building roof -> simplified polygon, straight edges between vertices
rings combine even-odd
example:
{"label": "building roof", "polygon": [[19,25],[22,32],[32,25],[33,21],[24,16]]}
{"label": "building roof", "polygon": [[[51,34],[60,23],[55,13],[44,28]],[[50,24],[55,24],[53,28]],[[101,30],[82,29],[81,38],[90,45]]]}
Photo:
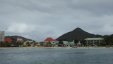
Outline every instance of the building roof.
{"label": "building roof", "polygon": [[47,38],[43,41],[47,42],[56,41],[56,40],[50,37]]}
{"label": "building roof", "polygon": [[4,41],[5,42],[11,43],[13,40],[10,38],[5,38]]}
{"label": "building roof", "polygon": [[105,38],[87,38],[84,40],[103,40]]}

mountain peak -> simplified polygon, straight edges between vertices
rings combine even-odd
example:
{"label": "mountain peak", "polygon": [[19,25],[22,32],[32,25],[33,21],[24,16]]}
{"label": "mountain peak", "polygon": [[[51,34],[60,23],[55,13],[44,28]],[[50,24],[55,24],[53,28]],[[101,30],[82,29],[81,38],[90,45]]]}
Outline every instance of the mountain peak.
{"label": "mountain peak", "polygon": [[58,38],[56,39],[59,40],[68,40],[66,41],[75,40],[84,40],[85,38],[92,37],[98,37],[94,34],[92,34],[87,32],[80,28],[77,28],[74,30],[64,34]]}
{"label": "mountain peak", "polygon": [[82,30],[82,29],[78,27],[74,30]]}
{"label": "mountain peak", "polygon": [[80,31],[84,32],[84,30],[78,27],[72,31],[76,32],[74,31],[80,32],[82,32]]}

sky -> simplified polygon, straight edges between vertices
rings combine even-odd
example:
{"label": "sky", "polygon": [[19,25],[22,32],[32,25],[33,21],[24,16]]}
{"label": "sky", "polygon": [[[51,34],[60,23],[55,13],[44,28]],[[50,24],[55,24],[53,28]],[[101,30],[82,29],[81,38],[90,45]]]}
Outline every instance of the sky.
{"label": "sky", "polygon": [[0,31],[5,31],[6,34],[4,35],[17,35],[22,36],[39,41],[43,41],[44,39],[48,37],[57,38],[63,34],[67,32],[71,31],[78,27],[79,27],[86,31],[90,33],[104,35],[108,35],[113,34],[113,0],[0,0]]}

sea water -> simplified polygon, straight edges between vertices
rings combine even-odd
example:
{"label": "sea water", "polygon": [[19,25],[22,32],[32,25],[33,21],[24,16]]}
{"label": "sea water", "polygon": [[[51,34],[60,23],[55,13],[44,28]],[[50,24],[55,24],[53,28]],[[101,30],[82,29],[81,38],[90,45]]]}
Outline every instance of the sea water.
{"label": "sea water", "polygon": [[0,64],[113,64],[113,48],[0,48]]}

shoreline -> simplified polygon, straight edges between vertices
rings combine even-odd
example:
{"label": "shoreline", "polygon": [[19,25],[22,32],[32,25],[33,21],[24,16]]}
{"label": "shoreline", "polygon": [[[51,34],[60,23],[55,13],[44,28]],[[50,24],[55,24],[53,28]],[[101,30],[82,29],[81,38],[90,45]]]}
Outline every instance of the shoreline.
{"label": "shoreline", "polygon": [[0,47],[0,49],[5,48],[71,48],[75,49],[73,48],[78,49],[88,49],[86,48],[90,49],[94,49],[93,48],[95,49],[98,48],[96,49],[101,48],[113,48],[113,47],[4,47]]}

